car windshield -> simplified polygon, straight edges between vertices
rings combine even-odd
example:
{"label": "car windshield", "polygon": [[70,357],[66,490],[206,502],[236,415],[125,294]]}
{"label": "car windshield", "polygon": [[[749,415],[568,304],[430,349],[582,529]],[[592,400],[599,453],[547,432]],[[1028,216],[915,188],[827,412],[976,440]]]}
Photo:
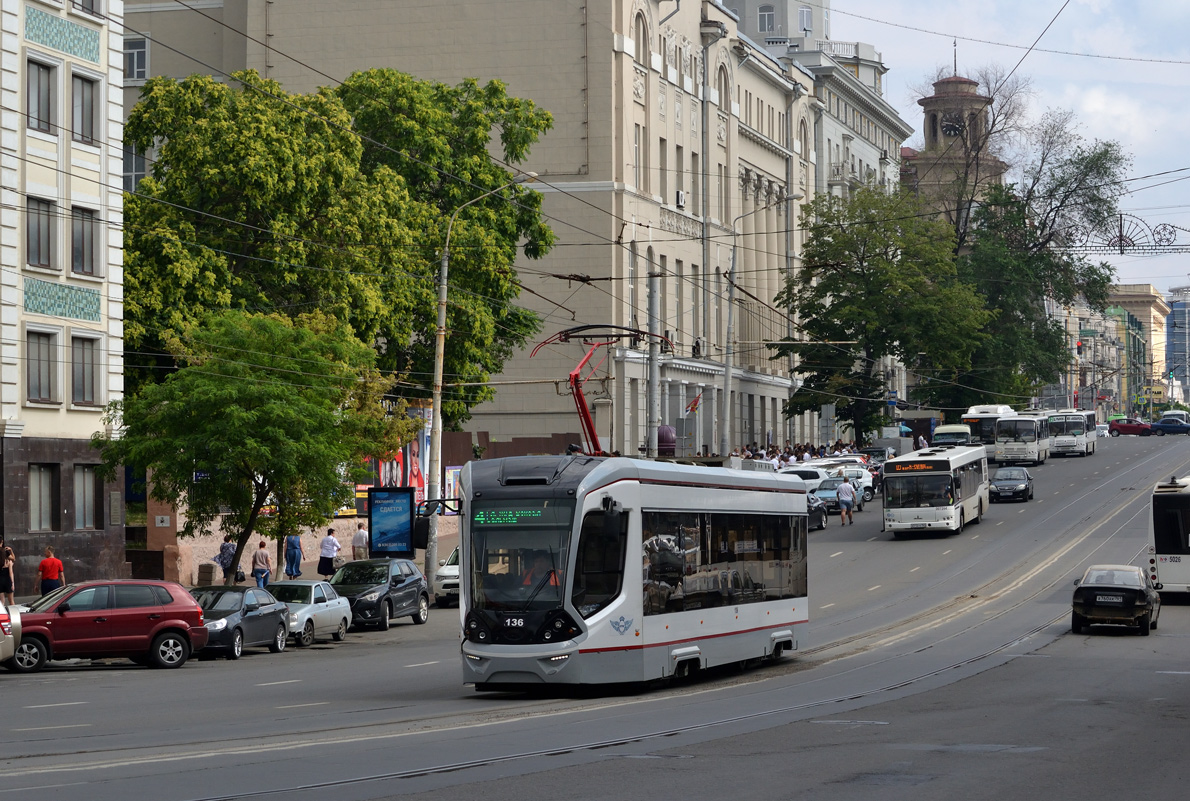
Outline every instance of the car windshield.
{"label": "car windshield", "polygon": [[948,444],[959,444],[966,443],[969,438],[969,434],[955,432],[953,433],[948,432],[946,433],[935,433],[933,440],[933,445]]}
{"label": "car windshield", "polygon": [[201,608],[205,611],[234,611],[241,608],[243,599],[243,591],[237,590],[207,589],[209,590],[196,589],[191,592]]}
{"label": "car windshield", "polygon": [[899,508],[938,507],[953,505],[953,498],[950,475],[900,475],[886,476],[884,482],[885,494],[884,509]]}
{"label": "car windshield", "polygon": [[1038,422],[1032,419],[1002,419],[997,422],[997,440],[1002,441],[1015,441],[1032,442],[1036,440],[1037,436],[1036,430]]}
{"label": "car windshield", "polygon": [[1022,481],[1026,480],[1026,471],[1020,468],[1001,468],[996,471],[993,476],[993,481],[1009,480]]}
{"label": "car windshield", "polygon": [[345,565],[338,570],[330,580],[331,584],[338,585],[360,585],[381,584],[387,582],[389,568],[387,564],[383,563],[353,562]]}
{"label": "car windshield", "polygon": [[62,586],[41,597],[28,605],[29,610],[35,612],[45,611],[53,606],[67,594],[75,589],[75,585]]}
{"label": "car windshield", "polygon": [[277,600],[285,603],[304,604],[311,604],[311,599],[312,587],[303,585],[294,586],[283,582],[270,584],[269,589],[272,594]]}
{"label": "car windshield", "polygon": [[823,480],[819,486],[819,490],[836,490],[843,482],[843,480],[839,478],[829,478]]}
{"label": "car windshield", "polygon": [[447,565],[453,565],[457,566],[459,563],[459,549],[457,546],[451,553],[447,559],[444,564]]}
{"label": "car windshield", "polygon": [[483,501],[473,503],[470,519],[469,585],[472,606],[477,609],[544,610],[560,607],[564,595],[564,575],[574,515],[574,500],[547,498],[528,498],[520,500]]}
{"label": "car windshield", "polygon": [[1086,572],[1082,584],[1111,585],[1133,587],[1143,587],[1143,581],[1139,572],[1134,570],[1099,568],[1091,568]]}

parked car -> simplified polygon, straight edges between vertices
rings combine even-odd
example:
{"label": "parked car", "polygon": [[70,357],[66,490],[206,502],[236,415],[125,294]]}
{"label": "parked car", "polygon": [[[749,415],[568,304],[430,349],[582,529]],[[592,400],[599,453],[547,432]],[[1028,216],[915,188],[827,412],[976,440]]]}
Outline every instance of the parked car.
{"label": "parked car", "polygon": [[1160,609],[1159,584],[1154,585],[1146,572],[1135,566],[1106,564],[1089,566],[1081,579],[1076,580],[1072,603],[1072,631],[1079,634],[1088,624],[1123,624],[1136,626],[1138,635],[1146,636],[1157,626]]}
{"label": "parked car", "polygon": [[308,580],[294,580],[272,584],[269,588],[273,596],[289,608],[288,628],[297,646],[308,646],[313,644],[317,637],[331,637],[336,641],[343,641],[351,624],[352,614],[349,601],[338,594],[330,584],[324,581]]}
{"label": "parked car", "polygon": [[13,657],[21,636],[21,620],[20,613],[15,607],[6,607],[0,603],[0,664]]}
{"label": "parked car", "polygon": [[1028,470],[1022,467],[1000,467],[992,475],[989,490],[989,497],[991,502],[1014,500],[1028,501],[1034,497],[1034,478]]}
{"label": "parked car", "polygon": [[1096,424],[1096,433],[1099,438],[1104,438],[1109,436],[1109,424]]}
{"label": "parked car", "polygon": [[429,594],[428,584],[425,577],[413,562],[406,559],[383,558],[354,561],[346,564],[335,573],[330,582],[339,594],[348,597],[351,607],[354,625],[374,625],[382,631],[387,630],[393,617],[410,616],[416,624],[423,624],[428,620]]}
{"label": "parked car", "polygon": [[858,495],[862,495],[862,502],[866,503],[872,501],[875,495],[875,477],[869,469],[857,465],[855,466],[844,466],[830,469],[830,475],[838,477],[845,476],[850,479],[852,484],[856,489]]}
{"label": "parked car", "polygon": [[822,481],[832,476],[825,468],[818,466],[804,465],[806,466],[799,465],[781,469],[778,471],[778,475],[790,476],[800,478],[805,483],[806,491],[811,492],[819,487]]}
{"label": "parked car", "polygon": [[209,633],[206,657],[221,654],[232,660],[239,659],[245,647],[266,646],[275,654],[284,650],[289,634],[288,622],[289,616],[288,608],[265,589],[232,585],[194,588],[192,593],[206,616],[206,627]]}
{"label": "parked car", "polygon": [[434,599],[437,606],[443,609],[453,602],[459,603],[459,548],[456,546],[447,559],[439,561],[439,565],[434,577]]}
{"label": "parked car", "polygon": [[[834,512],[839,510],[839,506],[837,496],[837,489],[843,482],[843,478],[832,477],[824,480],[819,486],[815,492],[819,499],[823,501],[828,512]],[[855,511],[859,512],[863,510],[864,501],[861,493],[857,492],[856,496]]]}
{"label": "parked car", "polygon": [[807,497],[808,515],[808,529],[812,531],[825,529],[827,525],[828,513],[825,503],[814,493],[809,493]]}
{"label": "parked car", "polygon": [[1112,437],[1117,437],[1126,434],[1144,436],[1148,436],[1153,432],[1150,424],[1134,418],[1121,418],[1113,420],[1109,423],[1109,432]]}
{"label": "parked car", "polygon": [[190,655],[206,646],[209,636],[202,609],[185,588],[174,582],[139,580],[84,581],[59,588],[18,610],[21,615],[20,641],[5,666],[17,672],[33,672],[41,669],[47,661],[70,658],[127,658],[138,664],[174,669],[185,663]]}
{"label": "parked car", "polygon": [[1164,416],[1159,420],[1151,425],[1151,431],[1158,436],[1163,436],[1167,434],[1190,434],[1190,423],[1180,416]]}

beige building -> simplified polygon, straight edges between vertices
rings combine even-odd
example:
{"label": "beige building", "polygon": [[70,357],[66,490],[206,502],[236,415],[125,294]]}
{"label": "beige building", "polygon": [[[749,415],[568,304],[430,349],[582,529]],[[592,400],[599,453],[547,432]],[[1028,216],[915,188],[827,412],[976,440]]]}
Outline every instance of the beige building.
{"label": "beige building", "polygon": [[[786,421],[780,409],[795,387],[786,364],[771,361],[767,344],[797,330],[772,301],[796,262],[798,198],[810,198],[819,182],[814,147],[813,78],[808,72],[775,59],[738,30],[736,16],[719,3],[625,0],[583,6],[551,0],[505,0],[497,4],[444,0],[396,3],[239,0],[199,0],[194,12],[172,3],[129,4],[126,48],[142,55],[143,71],[129,73],[125,99],[131,108],[143,77],[254,68],[293,91],[309,91],[364,68],[389,67],[452,84],[468,77],[503,80],[511,94],[530,98],[554,115],[555,127],[535,146],[524,169],[534,171],[558,245],[545,260],[521,263],[522,303],[542,315],[544,337],[577,324],[609,324],[648,329],[649,275],[657,275],[657,328],[672,344],[660,357],[660,423],[675,427],[677,452],[719,451],[732,250],[736,250],[734,365],[727,438],[728,443],[818,439],[816,414]],[[496,383],[517,381],[475,411],[468,428],[500,439],[580,430],[573,403],[556,389],[585,352],[577,343],[549,347],[530,361],[527,350],[514,356]],[[625,341],[608,349],[596,379],[587,384],[604,448],[635,455],[647,441],[648,349]],[[128,180],[138,177],[137,162],[129,160]]]}
{"label": "beige building", "polygon": [[0,447],[3,461],[3,535],[18,557],[16,595],[36,593],[36,567],[46,544],[54,546],[70,581],[125,572],[122,482],[104,483],[97,475],[98,454],[90,445],[90,436],[103,428],[103,405],[122,396],[123,386],[121,224],[122,103],[121,0],[29,0],[4,3],[0,18],[3,35],[2,181],[0,216]]}
{"label": "beige building", "polygon": [[1149,384],[1161,386],[1165,384],[1164,378],[1167,374],[1166,362],[1167,340],[1167,323],[1171,308],[1162,294],[1151,284],[1122,284],[1113,286],[1108,302],[1127,311],[1140,321],[1151,359],[1143,374]]}

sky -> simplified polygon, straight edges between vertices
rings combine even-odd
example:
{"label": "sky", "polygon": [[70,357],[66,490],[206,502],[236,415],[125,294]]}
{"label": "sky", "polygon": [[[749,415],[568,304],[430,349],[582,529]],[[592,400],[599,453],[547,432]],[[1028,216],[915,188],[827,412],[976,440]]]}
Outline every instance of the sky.
{"label": "sky", "polygon": [[[884,96],[917,131],[907,144],[921,143],[922,114],[912,87],[920,85],[941,65],[952,71],[956,37],[959,75],[989,64],[1001,65],[1029,78],[1033,90],[1029,115],[1036,117],[1049,108],[1074,111],[1085,140],[1117,140],[1131,159],[1129,194],[1121,199],[1121,210],[1141,220],[1134,227],[1140,237],[1161,223],[1175,226],[1178,244],[1190,251],[1190,39],[1190,0],[1111,2],[1107,0],[1002,0],[998,2],[957,0],[831,0],[831,40],[868,42],[881,52],[886,69]],[[1190,252],[1156,256],[1097,256],[1115,266],[1118,283],[1148,283],[1165,293],[1172,287],[1190,285]]]}

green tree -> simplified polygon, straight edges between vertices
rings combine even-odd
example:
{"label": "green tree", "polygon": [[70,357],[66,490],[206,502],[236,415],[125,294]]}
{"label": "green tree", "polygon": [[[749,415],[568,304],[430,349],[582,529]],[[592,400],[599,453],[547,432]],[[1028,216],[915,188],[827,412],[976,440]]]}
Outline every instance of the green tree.
{"label": "green tree", "polygon": [[[144,385],[137,394],[112,403],[106,416],[111,432],[93,437],[109,475],[124,464],[151,469],[153,498],[185,507],[184,535],[194,535],[217,524],[237,541],[237,560],[255,531],[279,537],[303,527],[320,525],[343,505],[354,502],[354,481],[365,478],[364,458],[387,453],[412,436],[415,423],[402,414],[388,414],[383,397],[390,384],[375,367],[376,352],[361,344],[347,325],[318,311],[292,320],[283,316],[224,311],[200,323],[186,323],[181,334],[166,345],[182,366],[159,383]],[[261,519],[265,503],[278,504],[277,516]]]}
{"label": "green tree", "polygon": [[835,402],[837,417],[853,422],[857,440],[879,425],[885,404],[880,359],[891,355],[919,374],[946,378],[967,367],[989,316],[975,292],[957,280],[954,263],[954,229],[928,212],[911,196],[861,188],[848,199],[823,194],[802,208],[802,227],[809,231],[800,268],[776,299],[798,317],[802,338],[776,346],[777,354],[797,356],[794,372],[804,380],[802,386],[786,405],[786,415],[817,409],[822,404]]}

